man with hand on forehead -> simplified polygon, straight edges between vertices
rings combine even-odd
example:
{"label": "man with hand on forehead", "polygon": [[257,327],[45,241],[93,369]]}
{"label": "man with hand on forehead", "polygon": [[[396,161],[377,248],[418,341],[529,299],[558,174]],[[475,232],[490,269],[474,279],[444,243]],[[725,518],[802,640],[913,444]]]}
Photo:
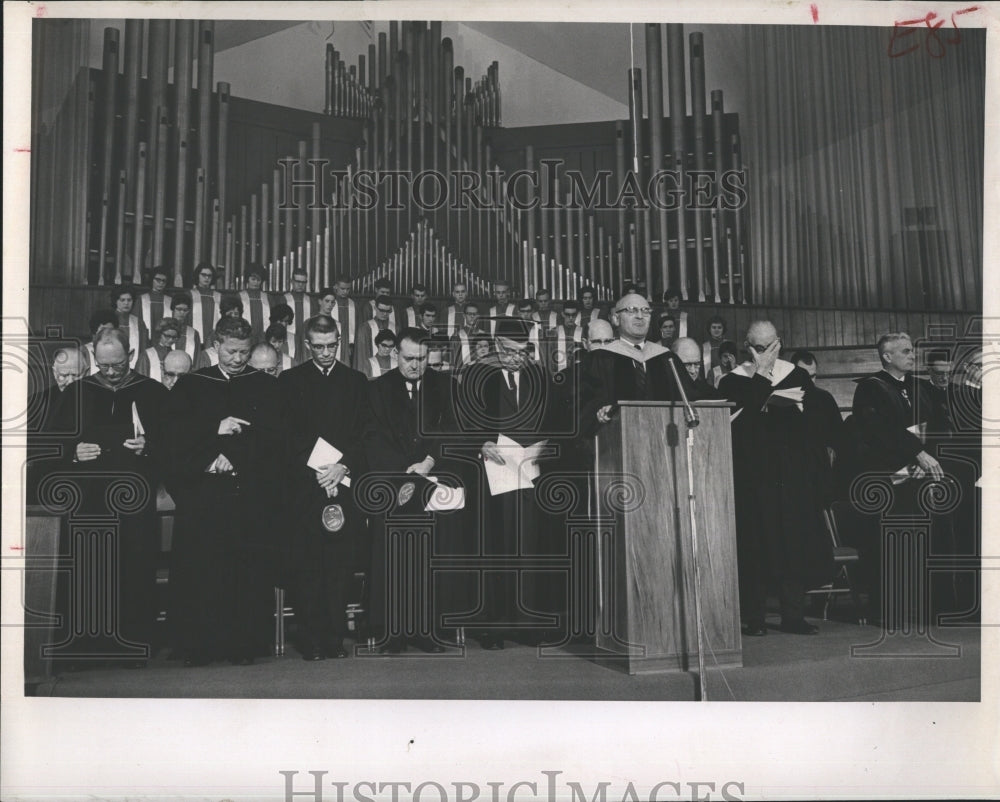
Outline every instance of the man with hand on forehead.
{"label": "man with hand on forehead", "polygon": [[752,360],[741,364],[721,379],[718,389],[725,398],[737,404],[732,416],[735,509],[742,632],[749,637],[767,634],[765,616],[767,595],[771,590],[779,597],[781,614],[780,631],[796,634],[816,634],[819,629],[804,619],[806,589],[823,585],[832,577],[832,556],[822,517],[821,479],[811,450],[809,396],[805,393],[811,378],[805,370],[779,358],[781,343],[774,325],[765,319],[750,324],[744,345]]}
{"label": "man with hand on forehead", "polygon": [[175,648],[189,666],[200,666],[221,658],[240,665],[250,665],[256,656],[267,653],[273,602],[274,568],[278,563],[280,533],[271,524],[274,472],[285,464],[286,419],[277,381],[248,365],[253,342],[250,322],[238,317],[222,317],[213,334],[219,364],[180,377],[169,394],[165,444],[168,469],[168,487],[177,505],[177,523],[172,551],[169,616]]}

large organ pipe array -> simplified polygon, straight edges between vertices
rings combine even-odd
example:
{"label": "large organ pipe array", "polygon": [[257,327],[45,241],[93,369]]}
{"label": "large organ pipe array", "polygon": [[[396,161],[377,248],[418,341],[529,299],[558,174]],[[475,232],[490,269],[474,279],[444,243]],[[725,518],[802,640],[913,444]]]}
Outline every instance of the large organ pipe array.
{"label": "large organ pipe array", "polygon": [[[345,275],[360,292],[384,276],[402,293],[418,281],[442,296],[460,279],[476,293],[488,293],[502,279],[527,296],[543,286],[561,298],[574,298],[585,283],[596,287],[601,300],[615,296],[629,280],[643,280],[652,297],[673,286],[689,301],[748,302],[745,226],[742,210],[724,208],[720,192],[710,209],[618,208],[604,213],[585,206],[580,185],[558,168],[551,181],[509,183],[498,166],[512,155],[502,147],[499,64],[494,61],[478,79],[466,74],[439,22],[393,22],[349,65],[332,43],[325,46],[324,115],[360,133],[347,163],[330,164],[341,176],[326,176],[327,197],[310,205],[307,193],[285,197],[289,169],[300,182],[324,158],[324,124],[315,122],[281,164],[262,165],[261,182],[249,197],[227,198],[230,93],[228,84],[219,81],[213,93],[214,22],[129,20],[125,25],[123,75],[119,75],[120,33],[106,28],[103,70],[77,93],[78,116],[94,129],[93,170],[77,169],[69,202],[73,226],[65,249],[79,283],[117,283],[151,265],[167,265],[179,287],[192,266],[205,259],[219,268],[221,287],[238,288],[249,263],[265,265],[271,290],[287,290],[294,269],[305,268],[314,292]],[[646,26],[646,83],[638,66],[627,75],[629,119],[615,124],[615,171],[608,190],[612,199],[630,184],[644,189],[658,171],[671,170],[683,181],[687,170],[713,173],[718,188],[725,170],[741,170],[739,136],[726,129],[722,93],[714,90],[707,110],[702,33],[689,36],[691,119],[687,117],[683,26],[650,24]],[[373,171],[379,188],[381,173],[403,170],[414,190],[391,205],[383,192],[372,209],[359,209],[351,186],[358,171]],[[540,160],[531,145],[522,150],[515,167],[539,172]],[[437,205],[442,185],[429,172],[441,175],[451,199],[464,194],[465,203]],[[668,118],[663,117],[663,29],[666,35]],[[168,54],[172,31],[174,44],[173,85],[168,84]],[[56,128],[51,145],[65,144],[68,132]],[[145,42],[148,55],[144,79],[141,60]],[[82,218],[80,197],[92,199]]]}

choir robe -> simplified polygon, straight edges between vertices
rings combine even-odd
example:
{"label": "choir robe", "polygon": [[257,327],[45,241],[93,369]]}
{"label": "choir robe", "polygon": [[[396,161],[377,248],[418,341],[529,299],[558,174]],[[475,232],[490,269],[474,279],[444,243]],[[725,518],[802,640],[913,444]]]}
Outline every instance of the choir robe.
{"label": "choir robe", "polygon": [[376,379],[397,367],[398,359],[395,353],[391,353],[386,358],[376,354],[369,359],[365,374],[369,380]]}
{"label": "choir robe", "polygon": [[221,300],[221,293],[212,289],[204,290],[196,288],[191,290],[192,299],[191,318],[191,324],[200,337],[202,343],[208,343],[220,316],[219,307]]}
{"label": "choir robe", "polygon": [[252,337],[255,342],[263,341],[263,333],[269,324],[270,312],[270,299],[266,291],[259,289],[257,290],[243,290],[238,293],[243,305],[243,317],[250,322],[252,330]]}
{"label": "choir robe", "polygon": [[[813,397],[804,394],[810,380],[805,370],[783,360],[776,361],[772,379],[751,371],[745,363],[722,378],[719,389],[723,396],[736,404],[732,424],[737,553],[742,617],[750,624],[763,624],[767,591],[777,585],[785,624],[802,618],[804,601],[802,592],[828,582],[833,574],[831,544],[822,519],[822,486],[815,455],[809,444]],[[796,388],[804,390],[802,403],[768,400],[774,390]]]}
{"label": "choir robe", "polygon": [[149,290],[139,296],[137,305],[140,318],[146,326],[148,331],[154,331],[159,321],[167,314],[169,297],[165,293]]}
{"label": "choir robe", "polygon": [[356,343],[359,318],[355,301],[351,298],[343,299],[338,298],[332,309],[332,316],[338,325],[341,345],[337,353],[337,360],[349,367],[353,365],[353,359]]}
{"label": "choir robe", "polygon": [[[238,659],[267,653],[273,613],[273,585],[277,582],[284,531],[275,525],[274,489],[286,467],[286,423],[278,383],[273,377],[250,368],[228,379],[217,365],[179,377],[166,403],[167,487],[177,505],[171,563],[169,618],[175,648],[185,655]],[[229,415],[251,422],[240,434],[218,435],[219,423]],[[235,466],[234,474],[211,474],[207,469],[221,453]]]}
{"label": "choir robe", "polygon": [[162,383],[163,377],[163,373],[162,369],[163,361],[172,349],[167,347],[159,346],[150,346],[144,353],[145,358],[136,368],[137,372],[158,382]]}
{"label": "choir robe", "polygon": [[[123,320],[120,315],[118,327],[126,336],[130,353],[129,366],[134,370],[140,356],[149,345],[149,331],[144,322],[137,315],[129,314],[127,320]],[[92,364],[96,365],[96,360]]]}
{"label": "choir robe", "polygon": [[192,360],[192,371],[196,371],[211,364],[208,359],[204,354],[202,341],[197,331],[191,326],[187,326],[184,332],[178,340],[176,346],[177,350],[185,351]]}
{"label": "choir robe", "polygon": [[464,327],[453,334],[450,339],[450,361],[454,371],[460,370],[462,366],[470,363],[474,360],[473,347],[473,340],[476,335],[481,334],[481,330],[475,328],[471,331]]}
{"label": "choir robe", "polygon": [[495,335],[496,323],[496,317],[517,317],[517,306],[513,303],[509,303],[503,308],[496,304],[492,305],[489,310],[489,330],[491,335]]}
{"label": "choir robe", "polygon": [[370,368],[369,359],[376,354],[377,349],[374,343],[374,338],[384,327],[397,334],[401,330],[396,328],[391,320],[384,326],[380,327],[377,320],[373,319],[364,322],[359,327],[357,335],[354,356],[354,368],[361,372],[365,372],[366,366]]}
{"label": "choir robe", "polygon": [[287,329],[288,337],[295,342],[292,356],[295,357],[302,352],[304,323],[318,312],[318,307],[309,293],[291,291],[284,294],[281,300],[293,310],[294,316],[292,323]]}
{"label": "choir robe", "polygon": [[556,373],[566,369],[573,364],[575,352],[583,348],[583,327],[577,324],[568,326],[564,324],[551,327],[546,333],[544,339],[545,345],[544,352],[546,365],[551,373]]}
{"label": "choir robe", "polygon": [[[566,575],[559,571],[526,571],[521,577],[517,556],[557,555],[566,551],[559,541],[553,541],[553,529],[537,501],[534,487],[491,497],[483,463],[479,462],[480,477],[468,485],[467,500],[478,499],[472,507],[481,518],[472,530],[481,532],[482,555],[487,561],[482,567],[481,612],[465,626],[481,623],[497,636],[531,640],[541,631],[552,631],[563,625],[567,592]],[[505,372],[495,354],[465,368],[461,382],[452,384],[457,426],[473,450],[503,434],[525,447],[551,437],[563,427],[559,420],[560,407],[551,381],[541,365],[526,359],[520,371],[516,396],[509,388]],[[556,448],[537,462],[543,477],[554,467]]]}
{"label": "choir robe", "polygon": [[445,311],[445,320],[446,332],[450,338],[465,327],[465,320],[464,307],[459,307],[454,304],[450,304]]}
{"label": "choir robe", "polygon": [[[163,423],[167,391],[161,384],[131,371],[114,390],[100,375],[86,377],[67,388],[66,403],[79,403],[79,432],[67,443],[66,458],[81,499],[76,516],[116,514],[117,538],[112,542],[117,553],[75,554],[74,563],[78,567],[117,559],[117,572],[112,578],[117,608],[115,638],[78,636],[66,653],[102,653],[106,658],[151,656],[156,616],[156,562],[160,547],[156,516],[156,500],[165,445]],[[133,406],[147,443],[141,456],[124,447],[123,442],[136,436]],[[99,444],[102,453],[93,461],[75,462],[75,447],[79,443]],[[95,626],[97,611],[84,612],[84,621]],[[60,587],[60,609],[67,610],[62,592],[70,590],[64,582]],[[150,648],[145,655],[127,647],[130,643]],[[93,545],[76,543],[76,548],[92,549]],[[67,554],[75,547],[67,545]]]}
{"label": "choir robe", "polygon": [[[299,617],[299,650],[333,653],[348,634],[346,614],[347,595],[359,546],[366,531],[365,517],[354,501],[354,487],[369,467],[363,440],[368,423],[367,382],[362,374],[336,361],[326,376],[312,360],[281,373],[278,380],[289,421],[289,446],[287,472],[292,557],[289,567],[293,580],[295,606]],[[306,464],[320,436],[344,454],[340,462],[350,470],[352,486],[339,485],[337,496],[329,497],[316,481],[316,472]],[[323,511],[329,505],[339,505],[345,522],[339,531],[329,533],[323,525]]]}
{"label": "choir robe", "polygon": [[589,325],[593,322],[599,319],[607,320],[608,316],[604,313],[600,307],[596,306],[590,310],[582,310],[578,312],[575,320],[576,324],[582,326],[584,339],[589,337]]}

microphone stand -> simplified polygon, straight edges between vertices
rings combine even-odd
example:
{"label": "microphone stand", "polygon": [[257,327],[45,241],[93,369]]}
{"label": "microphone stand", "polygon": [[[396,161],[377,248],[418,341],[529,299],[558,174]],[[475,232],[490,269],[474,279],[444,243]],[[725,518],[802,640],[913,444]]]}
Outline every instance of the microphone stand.
{"label": "microphone stand", "polygon": [[691,534],[691,551],[693,563],[695,612],[698,654],[698,668],[700,701],[709,701],[705,666],[702,613],[701,608],[700,578],[698,551],[698,538],[696,516],[696,501],[693,466],[693,434],[700,421],[687,396],[676,366],[675,360],[671,358],[669,362],[681,400],[684,406],[686,425],[688,504]]}

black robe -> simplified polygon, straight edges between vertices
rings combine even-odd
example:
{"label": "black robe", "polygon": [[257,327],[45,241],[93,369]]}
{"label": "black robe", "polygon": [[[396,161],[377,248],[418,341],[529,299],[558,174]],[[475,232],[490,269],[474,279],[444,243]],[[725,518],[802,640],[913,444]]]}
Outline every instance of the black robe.
{"label": "black robe", "polygon": [[[169,394],[166,414],[168,487],[177,505],[170,574],[170,602],[168,617],[177,649],[196,656],[242,658],[264,653],[269,640],[273,594],[273,569],[283,533],[275,530],[273,497],[286,466],[286,426],[277,379],[250,368],[227,380],[217,365],[180,377]],[[218,435],[219,422],[230,415],[251,422],[240,434]],[[210,474],[207,469],[221,453],[235,466],[235,474]]]}
{"label": "black robe", "polygon": [[815,455],[809,445],[810,396],[804,396],[802,411],[794,403],[766,403],[774,389],[805,388],[810,378],[805,370],[779,361],[776,365],[793,368],[776,384],[758,373],[749,377],[738,368],[721,379],[719,389],[727,399],[736,403],[732,425],[737,552],[743,614],[750,620],[762,614],[766,587],[789,581],[804,590],[824,584],[832,575],[832,547],[822,519],[823,500]]}
{"label": "black robe", "polygon": [[[122,658],[140,659],[151,655],[156,617],[156,561],[160,546],[155,514],[163,444],[162,417],[167,390],[157,382],[131,371],[114,390],[99,375],[87,376],[64,390],[51,425],[70,426],[75,417],[73,408],[79,403],[79,431],[65,434],[64,466],[72,472],[80,495],[78,505],[70,517],[115,515],[117,536],[109,541],[86,539],[67,544],[66,552],[72,553],[75,571],[68,581],[58,583],[59,607],[73,615],[83,614],[84,624],[66,650],[70,654],[89,654],[109,659]],[[91,565],[116,565],[105,599],[118,606],[112,608],[114,636],[86,634],[91,626],[103,631],[103,603],[97,603],[89,584]],[[141,456],[124,447],[123,442],[136,436],[133,414],[133,404],[147,442]],[[78,443],[99,444],[102,453],[96,459],[77,463],[74,453]],[[76,613],[65,605],[84,599],[84,607]],[[48,497],[43,481],[42,502]]]}
{"label": "black robe", "polygon": [[[289,462],[287,468],[289,511],[288,521],[291,525],[289,570],[294,579],[292,603],[299,615],[300,649],[334,650],[347,634],[346,606],[351,578],[358,563],[359,540],[366,530],[364,514],[354,502],[354,485],[368,470],[363,439],[369,416],[366,391],[368,382],[364,375],[337,361],[327,376],[311,360],[281,373],[278,380],[282,393],[289,425]],[[340,462],[350,470],[351,488],[339,484],[337,496],[331,498],[317,483],[315,470],[306,464],[320,436],[344,454]],[[331,505],[339,505],[344,517],[343,528],[334,532],[327,531],[322,522],[324,509]]]}
{"label": "black robe", "polygon": [[[435,514],[431,520],[433,530],[430,542],[422,545],[416,540],[391,544],[390,534],[402,528],[392,520],[413,516],[421,519],[432,485],[413,475],[404,476],[405,469],[429,456],[435,461],[431,474],[448,486],[469,485],[470,470],[462,461],[448,458],[441,449],[455,430],[451,401],[453,379],[447,374],[427,369],[420,379],[419,389],[411,401],[404,376],[397,368],[368,383],[371,418],[366,440],[372,470],[390,475],[395,492],[412,481],[415,489],[408,503],[396,506],[385,515],[376,516],[372,523],[371,621],[376,635],[403,635],[403,628],[390,626],[391,614],[406,613],[399,620],[414,623],[407,635],[429,636],[445,628],[444,615],[468,609],[470,600],[468,571],[441,571],[430,574],[429,565],[432,554],[444,558],[474,553],[474,538],[468,537],[469,509]],[[430,615],[425,617],[418,608],[392,610],[391,599],[396,598],[409,605],[407,593],[426,592]],[[389,559],[395,548],[421,549],[423,557],[408,563],[401,559]]]}
{"label": "black robe", "polygon": [[[502,633],[527,627],[552,630],[561,624],[558,613],[566,608],[566,580],[563,572],[539,571],[522,572],[518,558],[562,553],[533,488],[494,496],[490,495],[484,467],[479,462],[481,473],[476,486],[480,519],[473,531],[480,532],[480,553],[489,561],[480,572],[484,616],[479,616]],[[541,476],[534,481],[536,486],[556,465],[557,446],[553,441],[566,426],[558,419],[561,406],[555,386],[542,367],[529,360],[521,369],[519,400],[509,389],[501,366],[495,355],[468,367],[459,383],[454,384],[454,403],[457,426],[474,452],[486,441],[495,442],[499,434],[505,434],[523,447],[548,438],[551,454],[539,458]],[[516,581],[523,591],[518,595]]]}

